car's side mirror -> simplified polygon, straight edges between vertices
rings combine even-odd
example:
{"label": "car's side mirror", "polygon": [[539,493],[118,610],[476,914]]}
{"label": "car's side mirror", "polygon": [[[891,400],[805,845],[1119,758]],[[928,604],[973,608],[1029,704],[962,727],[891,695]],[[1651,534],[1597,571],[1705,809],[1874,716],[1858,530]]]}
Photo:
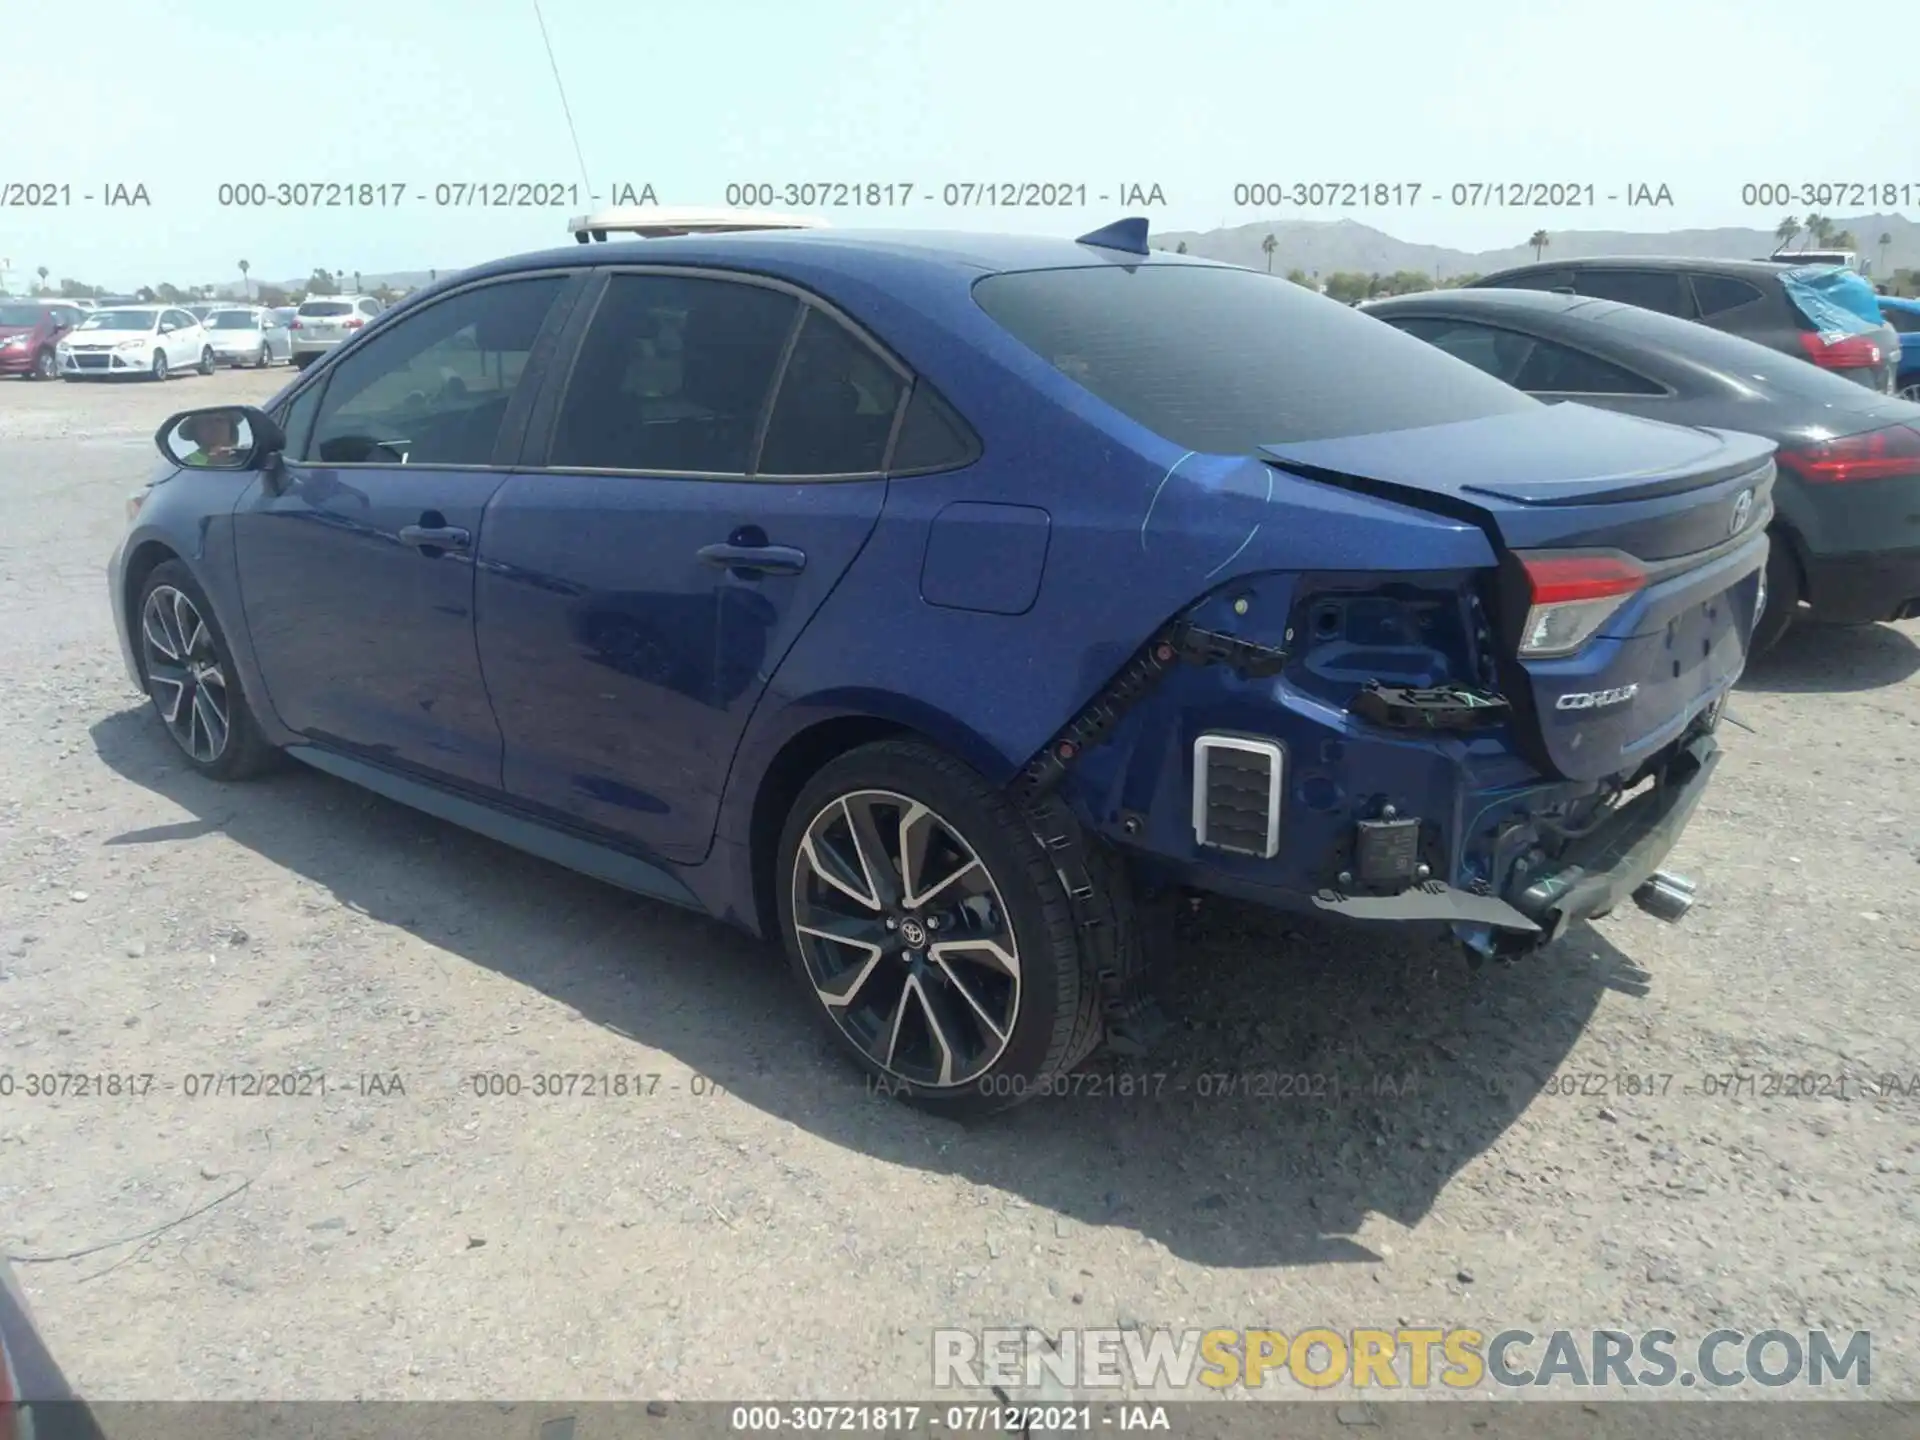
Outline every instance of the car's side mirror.
{"label": "car's side mirror", "polygon": [[156,433],[156,444],[167,461],[186,468],[238,471],[260,470],[285,449],[285,435],[271,416],[254,406],[220,406],[184,411],[169,418]]}

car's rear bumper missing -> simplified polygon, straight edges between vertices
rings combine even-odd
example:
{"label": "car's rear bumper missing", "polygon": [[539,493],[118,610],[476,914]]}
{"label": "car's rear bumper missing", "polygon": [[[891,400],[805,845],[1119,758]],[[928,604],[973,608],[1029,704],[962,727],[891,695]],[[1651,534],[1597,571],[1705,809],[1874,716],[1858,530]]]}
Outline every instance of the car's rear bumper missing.
{"label": "car's rear bumper missing", "polygon": [[1514,907],[1538,925],[1547,940],[1560,937],[1574,922],[1606,915],[1654,876],[1688,824],[1722,755],[1721,749],[1712,734],[1702,734],[1675,752],[1660,783],[1613,811],[1592,833],[1574,840],[1546,871],[1510,896]]}

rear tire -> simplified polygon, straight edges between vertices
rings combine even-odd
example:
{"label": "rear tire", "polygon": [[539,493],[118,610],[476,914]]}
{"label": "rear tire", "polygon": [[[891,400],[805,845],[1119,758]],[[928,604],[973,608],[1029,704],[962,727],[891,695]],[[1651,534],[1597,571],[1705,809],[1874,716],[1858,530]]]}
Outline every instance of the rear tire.
{"label": "rear tire", "polygon": [[[1035,1096],[1062,1093],[1058,1082],[1095,1050],[1103,1036],[1097,986],[1082,957],[1074,913],[1051,860],[1011,800],[963,763],[920,741],[888,740],[860,747],[830,762],[802,789],[785,824],[775,870],[780,931],[791,965],[817,1013],[871,1078],[872,1089],[947,1118],[966,1119],[1003,1111]],[[868,845],[856,848],[853,819],[864,815]],[[1124,883],[1102,869],[1095,884]]]}
{"label": "rear tire", "polygon": [[1797,561],[1784,531],[1774,531],[1770,537],[1770,549],[1765,574],[1766,596],[1750,645],[1750,659],[1762,656],[1776,647],[1794,623],[1804,592]]}
{"label": "rear tire", "polygon": [[310,354],[294,354],[292,358],[292,365],[299,371],[304,371],[313,361],[315,357]]}

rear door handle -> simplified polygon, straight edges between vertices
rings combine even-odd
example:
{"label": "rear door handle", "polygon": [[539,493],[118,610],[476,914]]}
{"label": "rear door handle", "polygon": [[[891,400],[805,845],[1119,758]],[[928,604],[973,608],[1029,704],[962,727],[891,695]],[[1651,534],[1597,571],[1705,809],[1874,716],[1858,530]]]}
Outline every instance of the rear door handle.
{"label": "rear door handle", "polygon": [[421,549],[466,550],[471,547],[471,535],[467,529],[456,527],[433,527],[417,525],[408,525],[400,528],[398,537],[402,543]]}
{"label": "rear door handle", "polygon": [[698,552],[699,558],[708,565],[728,570],[787,575],[800,573],[805,568],[806,558],[804,551],[790,547],[774,545],[755,546],[720,543],[702,547]]}

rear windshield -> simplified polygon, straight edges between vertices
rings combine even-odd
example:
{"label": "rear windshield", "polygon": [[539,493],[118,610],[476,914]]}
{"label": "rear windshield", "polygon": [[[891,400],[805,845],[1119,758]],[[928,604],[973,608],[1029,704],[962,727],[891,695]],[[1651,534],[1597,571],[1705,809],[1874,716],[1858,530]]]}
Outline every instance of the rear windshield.
{"label": "rear windshield", "polygon": [[305,317],[325,317],[349,314],[352,308],[348,303],[336,301],[312,301],[301,304],[298,313]]}
{"label": "rear windshield", "polygon": [[1268,445],[1424,427],[1528,410],[1540,403],[1477,369],[1376,319],[1280,277],[1229,267],[1152,264],[1015,272],[988,277],[974,286],[974,299],[991,318],[1077,383],[1130,418],[1174,443],[1198,452],[1240,454]]}
{"label": "rear windshield", "polygon": [[0,326],[17,327],[29,327],[38,325],[42,312],[39,307],[27,305],[0,305]]}
{"label": "rear windshield", "polygon": [[252,313],[244,311],[220,311],[210,315],[207,322],[208,328],[249,330],[258,328],[259,322]]}
{"label": "rear windshield", "polygon": [[1874,396],[1874,392],[1852,380],[1820,368],[1808,360],[1697,323],[1622,304],[1604,311],[1583,311],[1594,323],[1631,337],[1633,344],[1677,352],[1682,357],[1712,366],[1774,395],[1796,396],[1827,403],[1856,401]]}

